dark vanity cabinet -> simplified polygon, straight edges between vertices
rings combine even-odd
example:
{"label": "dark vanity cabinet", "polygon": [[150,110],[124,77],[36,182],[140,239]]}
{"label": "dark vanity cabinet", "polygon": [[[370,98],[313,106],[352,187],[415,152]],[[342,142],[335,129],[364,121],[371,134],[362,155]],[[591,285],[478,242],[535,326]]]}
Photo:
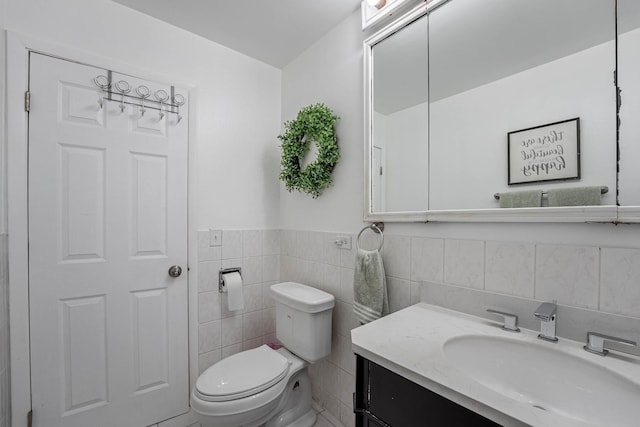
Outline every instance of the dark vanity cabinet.
{"label": "dark vanity cabinet", "polygon": [[355,394],[354,409],[356,413],[356,427],[419,427],[426,426],[469,427],[499,426],[500,425],[431,391],[358,355],[357,356],[356,390]]}

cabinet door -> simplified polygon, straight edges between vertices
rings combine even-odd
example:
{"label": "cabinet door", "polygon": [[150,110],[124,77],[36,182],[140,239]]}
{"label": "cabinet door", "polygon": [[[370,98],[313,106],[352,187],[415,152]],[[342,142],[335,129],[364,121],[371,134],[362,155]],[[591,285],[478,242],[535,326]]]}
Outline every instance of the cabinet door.
{"label": "cabinet door", "polygon": [[499,425],[453,402],[374,363],[367,361],[369,393],[368,411],[389,426],[398,427],[437,426],[471,426],[478,427]]}
{"label": "cabinet door", "polygon": [[372,418],[370,417],[366,417],[364,424],[363,423],[364,427],[386,427],[385,425],[378,422]]}

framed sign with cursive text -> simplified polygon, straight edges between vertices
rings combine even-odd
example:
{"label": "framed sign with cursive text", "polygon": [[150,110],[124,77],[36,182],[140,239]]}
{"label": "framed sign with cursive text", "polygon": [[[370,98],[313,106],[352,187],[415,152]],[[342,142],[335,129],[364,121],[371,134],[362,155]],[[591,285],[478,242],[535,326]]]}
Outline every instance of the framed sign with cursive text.
{"label": "framed sign with cursive text", "polygon": [[508,132],[508,185],[524,184],[537,182],[580,179],[580,147],[579,118],[567,120],[521,130]]}

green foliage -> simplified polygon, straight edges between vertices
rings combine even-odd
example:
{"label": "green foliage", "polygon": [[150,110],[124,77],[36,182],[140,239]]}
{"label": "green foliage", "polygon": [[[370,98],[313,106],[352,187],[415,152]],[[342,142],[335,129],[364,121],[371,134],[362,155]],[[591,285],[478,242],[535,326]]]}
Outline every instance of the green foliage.
{"label": "green foliage", "polygon": [[[310,194],[313,198],[317,198],[323,190],[332,184],[331,174],[340,156],[336,136],[333,125],[338,118],[331,109],[323,104],[320,103],[308,106],[299,111],[296,120],[285,122],[285,132],[277,137],[282,141],[282,154],[280,178],[285,184],[288,191],[296,190]],[[316,144],[318,151],[317,159],[302,170],[300,163],[309,149],[312,141]]]}

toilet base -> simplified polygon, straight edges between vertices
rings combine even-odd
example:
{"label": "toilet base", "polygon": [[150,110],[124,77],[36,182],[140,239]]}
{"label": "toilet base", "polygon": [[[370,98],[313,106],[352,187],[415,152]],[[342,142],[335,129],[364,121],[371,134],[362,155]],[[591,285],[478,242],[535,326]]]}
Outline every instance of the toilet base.
{"label": "toilet base", "polygon": [[[192,392],[191,404],[202,427],[312,427],[315,423],[317,417],[315,412],[311,407],[311,385],[306,362],[282,348],[277,351],[289,359],[292,363],[290,370],[290,377],[284,380],[287,384],[279,389],[280,396],[275,398],[266,405],[245,411],[216,412],[223,409],[215,402],[204,402],[199,399],[196,392]],[[246,400],[246,404],[250,405],[250,400]],[[267,393],[269,389],[260,393]]]}
{"label": "toilet base", "polygon": [[316,420],[316,413],[311,407],[311,386],[307,368],[306,367],[299,372],[289,381],[289,385],[284,393],[281,403],[274,413],[265,424],[265,427],[309,427],[313,426]]}

